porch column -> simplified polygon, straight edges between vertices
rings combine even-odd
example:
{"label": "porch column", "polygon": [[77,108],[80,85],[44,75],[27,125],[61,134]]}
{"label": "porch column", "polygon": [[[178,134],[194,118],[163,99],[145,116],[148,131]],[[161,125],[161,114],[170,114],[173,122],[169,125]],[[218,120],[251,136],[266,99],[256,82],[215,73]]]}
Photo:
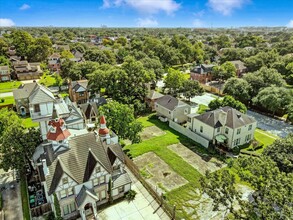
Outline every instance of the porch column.
{"label": "porch column", "polygon": [[80,215],[82,220],[86,220],[85,212],[84,208],[80,208],[79,213],[80,211]]}
{"label": "porch column", "polygon": [[97,210],[96,202],[93,202],[92,205],[94,214],[94,218],[97,220],[98,219]]}

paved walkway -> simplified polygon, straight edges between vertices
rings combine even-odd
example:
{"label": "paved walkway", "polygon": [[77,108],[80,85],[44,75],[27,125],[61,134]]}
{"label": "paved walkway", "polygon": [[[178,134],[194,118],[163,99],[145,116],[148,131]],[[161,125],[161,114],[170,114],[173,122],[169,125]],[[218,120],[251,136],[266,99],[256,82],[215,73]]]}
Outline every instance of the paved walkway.
{"label": "paved walkway", "polygon": [[132,182],[132,189],[136,191],[137,193],[134,201],[129,202],[125,200],[108,208],[104,209],[103,211],[98,214],[98,218],[102,220],[151,220],[168,220],[170,219],[167,215],[153,198],[143,186],[128,169],[127,171],[130,175]]}
{"label": "paved walkway", "polygon": [[3,93],[0,93],[0,98],[6,97],[13,96],[13,92],[7,92]]}

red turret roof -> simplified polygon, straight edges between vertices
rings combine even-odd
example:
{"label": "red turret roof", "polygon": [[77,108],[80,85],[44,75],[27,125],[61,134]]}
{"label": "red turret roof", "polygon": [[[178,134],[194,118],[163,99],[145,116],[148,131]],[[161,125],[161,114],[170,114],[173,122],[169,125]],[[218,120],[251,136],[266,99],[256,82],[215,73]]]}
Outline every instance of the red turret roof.
{"label": "red turret roof", "polygon": [[101,126],[102,128],[99,129],[99,134],[101,135],[105,135],[109,134],[109,130],[106,126],[106,121],[104,116],[101,116],[100,119],[100,125],[104,125],[103,127]]}
{"label": "red turret roof", "polygon": [[104,116],[101,116],[100,119],[100,124],[106,124],[106,121]]}
{"label": "red turret roof", "polygon": [[62,128],[64,125],[64,120],[60,118],[57,120],[52,120],[48,123],[55,129],[53,130],[50,129],[47,134],[47,139],[49,140],[58,141],[63,140],[67,138],[71,135],[69,131],[66,129],[63,130]]}

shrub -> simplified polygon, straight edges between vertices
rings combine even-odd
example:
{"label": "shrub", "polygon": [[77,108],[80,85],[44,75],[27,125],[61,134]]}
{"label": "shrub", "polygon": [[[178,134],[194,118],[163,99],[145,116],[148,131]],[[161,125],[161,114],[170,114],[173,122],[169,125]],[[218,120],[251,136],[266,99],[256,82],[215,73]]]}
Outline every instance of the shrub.
{"label": "shrub", "polygon": [[135,199],[136,193],[137,195],[136,191],[132,190],[131,190],[127,192],[126,197],[126,198],[129,202]]}
{"label": "shrub", "polygon": [[232,153],[235,155],[239,155],[240,151],[240,149],[237,145],[236,147],[232,148]]}
{"label": "shrub", "polygon": [[3,102],[5,101],[2,97],[1,102],[1,103],[5,103]]}
{"label": "shrub", "polygon": [[46,216],[46,220],[55,220],[56,219],[54,213],[55,212],[51,212]]}

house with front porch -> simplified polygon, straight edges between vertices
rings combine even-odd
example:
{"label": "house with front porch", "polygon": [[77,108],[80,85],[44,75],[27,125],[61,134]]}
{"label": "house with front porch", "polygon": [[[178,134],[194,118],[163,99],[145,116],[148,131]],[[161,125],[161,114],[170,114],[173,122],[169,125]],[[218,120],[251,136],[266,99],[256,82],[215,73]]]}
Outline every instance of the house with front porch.
{"label": "house with front porch", "polygon": [[256,128],[257,124],[255,119],[234,109],[227,106],[222,108],[199,115],[193,114],[188,115],[188,128],[195,133],[200,136],[204,138],[214,145],[222,145],[230,149],[250,142],[254,137],[254,132]]}
{"label": "house with front porch", "polygon": [[44,187],[46,199],[51,205],[53,211],[55,212],[54,199],[55,194],[59,201],[61,210],[62,219],[75,219],[80,217],[85,220],[89,215],[97,220],[97,211],[101,205],[124,196],[131,188],[131,180],[124,168],[124,154],[121,147],[118,143],[118,137],[106,127],[106,121],[103,115],[100,119],[100,128],[98,134],[88,133],[75,136],[70,133],[67,129],[64,120],[60,118],[55,118],[50,121],[50,127],[47,136],[48,142],[44,142],[41,146],[38,147],[33,157],[34,164],[39,173],[42,184]]}

